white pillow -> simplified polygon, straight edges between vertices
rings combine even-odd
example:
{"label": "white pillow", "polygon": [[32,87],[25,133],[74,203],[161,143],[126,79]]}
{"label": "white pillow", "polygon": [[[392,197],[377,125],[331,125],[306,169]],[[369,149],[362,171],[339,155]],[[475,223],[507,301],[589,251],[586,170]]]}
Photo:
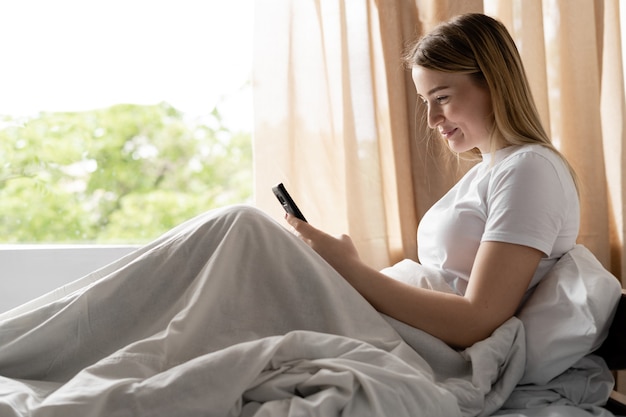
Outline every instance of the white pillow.
{"label": "white pillow", "polygon": [[521,309],[518,316],[524,324],[526,336],[527,358],[525,373],[519,384],[545,384],[568,369],[583,357],[599,348],[606,337],[621,294],[621,286],[617,279],[607,270],[585,246],[577,245],[557,262],[537,286],[534,292]]}

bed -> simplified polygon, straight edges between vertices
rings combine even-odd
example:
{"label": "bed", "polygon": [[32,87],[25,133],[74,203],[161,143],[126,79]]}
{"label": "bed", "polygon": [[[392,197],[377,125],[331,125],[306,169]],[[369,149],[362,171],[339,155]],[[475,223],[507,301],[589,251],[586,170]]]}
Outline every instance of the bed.
{"label": "bed", "polygon": [[[561,259],[515,316],[503,324],[490,337],[464,350],[454,349],[427,334],[377,312],[309,247],[261,212],[248,206],[237,206],[209,212],[182,225],[157,240],[92,273],[41,298],[0,315],[0,415],[4,417],[199,416],[446,416],[568,417],[611,416],[609,409],[622,413],[611,370],[624,368],[624,317],[626,306],[619,284],[584,247],[578,246]],[[413,261],[404,261],[383,272],[416,285],[445,289],[444,283]]]}

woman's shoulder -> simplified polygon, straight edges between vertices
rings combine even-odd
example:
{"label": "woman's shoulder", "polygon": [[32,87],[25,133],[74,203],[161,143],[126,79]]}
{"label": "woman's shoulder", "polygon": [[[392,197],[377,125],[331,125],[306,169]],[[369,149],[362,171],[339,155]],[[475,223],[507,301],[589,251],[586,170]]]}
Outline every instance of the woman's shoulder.
{"label": "woman's shoulder", "polygon": [[528,144],[524,145],[512,146],[505,148],[503,148],[504,154],[500,161],[504,162],[513,163],[517,161],[529,158],[545,159],[553,163],[557,162],[561,163],[561,157],[554,151],[544,146],[537,144]]}
{"label": "woman's shoulder", "polygon": [[494,165],[497,171],[507,171],[513,168],[527,170],[544,170],[546,169],[555,170],[560,176],[564,174],[570,176],[568,168],[563,158],[558,154],[552,150],[544,146],[537,144],[527,144],[529,145],[513,146],[502,149],[503,155]]}
{"label": "woman's shoulder", "polygon": [[510,149],[505,148],[506,154],[501,160],[494,165],[494,171],[492,174],[492,180],[500,179],[507,182],[511,180],[518,182],[520,181],[536,187],[540,186],[544,189],[548,189],[556,187],[563,190],[567,194],[577,194],[574,180],[568,167],[565,161],[559,154],[544,146],[537,144],[528,144],[530,145],[515,146]]}

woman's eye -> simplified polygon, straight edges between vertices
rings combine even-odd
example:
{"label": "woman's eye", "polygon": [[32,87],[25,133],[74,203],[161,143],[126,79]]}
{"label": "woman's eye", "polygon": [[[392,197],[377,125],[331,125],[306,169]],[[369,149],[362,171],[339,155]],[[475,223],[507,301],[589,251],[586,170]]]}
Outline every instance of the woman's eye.
{"label": "woman's eye", "polygon": [[448,96],[437,96],[435,99],[437,103],[441,104],[446,102],[448,98]]}

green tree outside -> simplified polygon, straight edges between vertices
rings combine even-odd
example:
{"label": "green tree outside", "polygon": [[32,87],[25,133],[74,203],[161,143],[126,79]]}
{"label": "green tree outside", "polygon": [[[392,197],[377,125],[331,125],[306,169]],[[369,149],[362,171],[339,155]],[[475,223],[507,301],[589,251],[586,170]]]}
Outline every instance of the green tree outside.
{"label": "green tree outside", "polygon": [[217,108],[203,120],[190,120],[181,112],[166,103],[151,106],[117,105],[105,109],[83,112],[43,113],[26,120],[0,118],[0,160],[0,243],[142,243],[154,238],[178,224],[209,209],[230,204],[250,202],[252,197],[252,157],[251,134],[247,132],[233,132],[225,128]]}

